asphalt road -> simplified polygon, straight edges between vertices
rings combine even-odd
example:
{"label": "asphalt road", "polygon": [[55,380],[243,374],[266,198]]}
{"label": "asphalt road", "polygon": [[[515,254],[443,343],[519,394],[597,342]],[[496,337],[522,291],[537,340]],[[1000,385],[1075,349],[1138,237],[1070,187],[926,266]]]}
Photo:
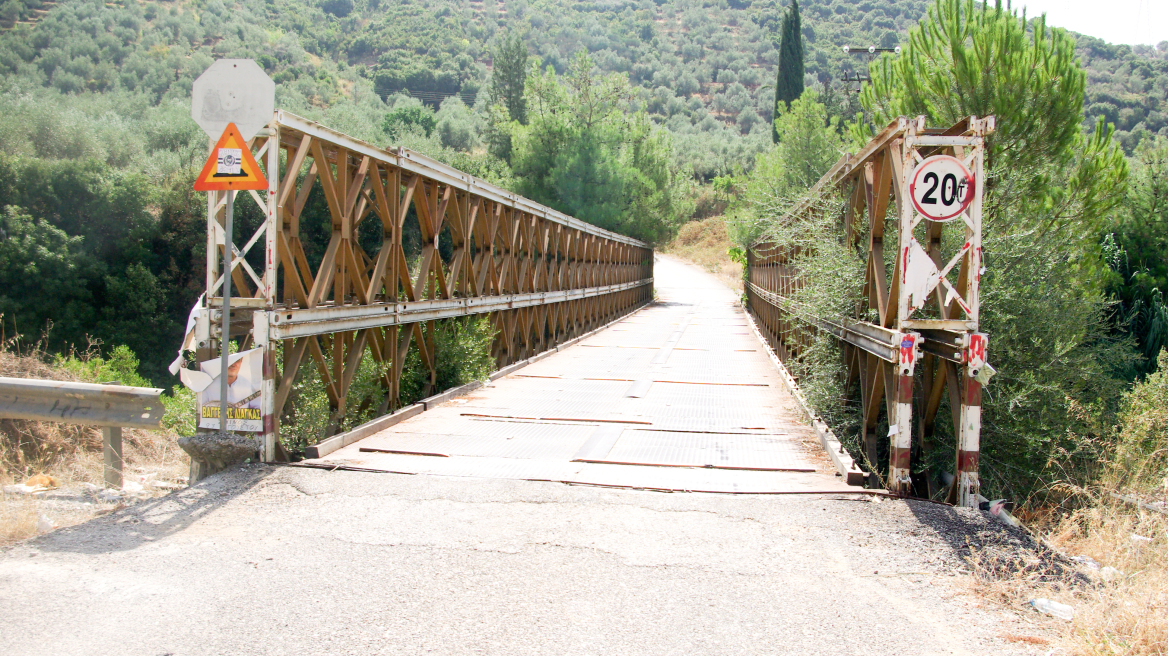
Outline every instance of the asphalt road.
{"label": "asphalt road", "polygon": [[18,655],[307,654],[966,654],[1036,653],[1001,637],[1034,631],[1020,611],[989,605],[971,592],[956,555],[969,534],[952,528],[970,525],[994,532],[981,514],[927,503],[825,496],[674,494],[526,482],[254,466],[213,477],[192,488],[9,548],[0,555],[0,654]]}
{"label": "asphalt road", "polygon": [[746,495],[654,492],[531,481],[342,471],[255,465],[214,476],[195,486],[0,551],[0,655],[383,654],[750,654],[911,655],[1043,653],[1040,648],[1006,639],[1039,631],[1033,610],[995,605],[973,593],[962,553],[1017,540],[981,512],[932,504],[848,495]]}

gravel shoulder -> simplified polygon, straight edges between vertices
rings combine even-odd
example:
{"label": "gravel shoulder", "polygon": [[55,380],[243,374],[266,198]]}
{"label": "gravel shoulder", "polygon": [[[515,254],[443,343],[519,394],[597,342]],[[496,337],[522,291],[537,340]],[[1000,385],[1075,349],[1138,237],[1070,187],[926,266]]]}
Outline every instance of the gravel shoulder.
{"label": "gravel shoulder", "polygon": [[972,594],[962,550],[990,546],[1024,552],[1034,545],[976,511],[920,502],[835,496],[672,494],[534,482],[347,472],[255,465],[223,473],[195,486],[0,550],[0,611],[6,619],[0,645],[3,654],[472,654],[1042,654],[1041,647],[1011,640],[1019,635],[1045,635],[1042,621],[1029,609],[998,606]]}

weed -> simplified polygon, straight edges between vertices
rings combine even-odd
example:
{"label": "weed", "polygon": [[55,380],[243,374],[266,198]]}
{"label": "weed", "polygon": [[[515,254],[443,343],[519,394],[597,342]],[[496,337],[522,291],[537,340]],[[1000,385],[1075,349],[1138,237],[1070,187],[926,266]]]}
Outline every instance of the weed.
{"label": "weed", "polygon": [[743,291],[743,265],[732,257],[729,252],[734,245],[730,238],[724,216],[714,216],[706,219],[691,221],[682,226],[676,238],[662,249],[662,252],[675,256],[703,267],[729,287],[739,292]]}

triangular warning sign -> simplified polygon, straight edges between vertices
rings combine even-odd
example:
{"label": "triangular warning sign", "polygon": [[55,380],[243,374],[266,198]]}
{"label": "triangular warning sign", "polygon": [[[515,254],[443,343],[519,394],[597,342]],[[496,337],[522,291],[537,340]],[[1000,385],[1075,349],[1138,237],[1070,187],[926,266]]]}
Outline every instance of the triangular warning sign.
{"label": "triangular warning sign", "polygon": [[229,123],[213,149],[206,163],[194,184],[195,191],[243,190],[263,190],[268,188],[269,184],[246,143],[234,123]]}

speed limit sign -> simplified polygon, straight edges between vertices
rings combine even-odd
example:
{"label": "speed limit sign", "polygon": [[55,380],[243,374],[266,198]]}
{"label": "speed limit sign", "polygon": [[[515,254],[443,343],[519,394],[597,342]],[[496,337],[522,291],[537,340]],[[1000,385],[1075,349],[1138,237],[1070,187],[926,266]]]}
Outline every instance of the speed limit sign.
{"label": "speed limit sign", "polygon": [[962,161],[954,157],[946,155],[935,155],[925,159],[916,167],[910,186],[910,193],[914,206],[925,218],[940,222],[947,221],[959,215],[966,210],[973,200],[975,180],[972,174]]}

